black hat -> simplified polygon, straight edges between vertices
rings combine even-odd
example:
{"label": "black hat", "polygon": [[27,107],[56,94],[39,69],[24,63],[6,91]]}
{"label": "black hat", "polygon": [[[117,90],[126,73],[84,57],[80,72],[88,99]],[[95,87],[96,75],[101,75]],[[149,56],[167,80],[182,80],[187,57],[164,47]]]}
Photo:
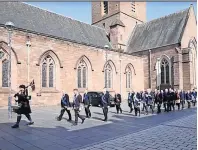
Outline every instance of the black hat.
{"label": "black hat", "polygon": [[25,85],[20,85],[19,88],[21,88],[25,89]]}

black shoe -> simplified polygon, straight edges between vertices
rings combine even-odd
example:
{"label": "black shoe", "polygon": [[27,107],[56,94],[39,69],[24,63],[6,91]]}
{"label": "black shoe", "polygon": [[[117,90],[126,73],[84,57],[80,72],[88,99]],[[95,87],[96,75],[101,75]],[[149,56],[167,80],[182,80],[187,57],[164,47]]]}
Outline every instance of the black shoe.
{"label": "black shoe", "polygon": [[61,121],[61,120],[58,116],[57,119],[56,117],[57,121]]}
{"label": "black shoe", "polygon": [[74,123],[73,126],[77,126],[77,123]]}
{"label": "black shoe", "polygon": [[73,120],[71,119],[66,120],[69,122],[70,122]]}
{"label": "black shoe", "polygon": [[107,119],[103,119],[102,121],[107,122]]}
{"label": "black shoe", "polygon": [[83,124],[85,120],[85,118],[83,119],[82,120],[81,124]]}
{"label": "black shoe", "polygon": [[27,123],[27,125],[33,125],[34,123],[35,122],[31,122]]}
{"label": "black shoe", "polygon": [[19,128],[19,126],[20,125],[16,124],[11,127],[13,128]]}

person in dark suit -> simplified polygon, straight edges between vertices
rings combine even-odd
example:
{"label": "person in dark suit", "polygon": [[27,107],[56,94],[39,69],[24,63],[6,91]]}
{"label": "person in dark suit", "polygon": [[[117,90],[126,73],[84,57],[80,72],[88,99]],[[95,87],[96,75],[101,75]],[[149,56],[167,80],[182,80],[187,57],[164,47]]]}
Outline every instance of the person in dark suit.
{"label": "person in dark suit", "polygon": [[185,91],[181,90],[179,93],[180,98],[180,102],[182,106],[182,110],[184,107],[186,96],[185,95]]}
{"label": "person in dark suit", "polygon": [[73,92],[74,90],[74,96],[73,105],[75,116],[75,124],[73,125],[77,125],[78,123],[78,119],[79,117],[82,121],[81,124],[83,124],[85,120],[85,118],[79,114],[80,110],[80,104],[82,101],[82,96],[79,94],[78,89],[74,89]]}
{"label": "person in dark suit", "polygon": [[87,93],[87,89],[86,89],[84,94],[83,97],[83,102],[85,110],[86,116],[88,118],[92,117],[91,116],[91,112],[89,108],[90,108],[91,104],[90,98],[89,97]]}
{"label": "person in dark suit", "polygon": [[157,112],[158,114],[161,113],[161,106],[163,99],[163,91],[160,92],[160,90],[158,90],[155,96],[155,100],[157,105]]}
{"label": "person in dark suit", "polygon": [[172,108],[174,112],[175,110],[175,106],[174,108],[175,102],[175,93],[170,87],[168,94],[169,95],[168,102],[168,111],[172,111]]}
{"label": "person in dark suit", "polygon": [[168,89],[165,89],[165,92],[163,94],[163,102],[164,108],[164,112],[168,112],[168,102],[169,96]]}
{"label": "person in dark suit", "polygon": [[104,117],[103,121],[107,121],[108,117],[108,108],[110,104],[109,98],[109,94],[104,87],[103,92],[103,94],[101,98],[101,104],[103,111]]}
{"label": "person in dark suit", "polygon": [[191,95],[193,106],[195,106],[197,99],[197,93],[194,88],[191,93]]}
{"label": "person in dark suit", "polygon": [[70,110],[71,106],[70,101],[69,103],[69,98],[68,93],[67,95],[64,91],[63,94],[63,95],[61,99],[61,111],[59,117],[56,118],[58,119],[56,120],[61,121],[63,116],[66,110],[67,114],[68,112],[68,117],[69,117],[68,121],[71,121],[72,119]]}
{"label": "person in dark suit", "polygon": [[135,93],[134,96],[134,107],[135,111],[135,115],[136,117],[138,113],[140,117],[140,97],[138,93]]}
{"label": "person in dark suit", "polygon": [[191,92],[189,91],[187,91],[186,96],[186,100],[188,104],[188,108],[192,107],[191,106],[192,97],[191,96]]}
{"label": "person in dark suit", "polygon": [[133,100],[134,94],[134,92],[130,91],[128,94],[128,105],[130,109],[130,113],[132,113],[133,109],[134,99]]}
{"label": "person in dark suit", "polygon": [[116,107],[117,113],[118,114],[120,110],[120,113],[122,113],[121,104],[121,95],[118,93],[115,94],[115,99],[114,99]]}
{"label": "person in dark suit", "polygon": [[30,113],[31,113],[31,109],[30,107],[28,97],[27,99],[28,94],[26,88],[26,86],[24,85],[20,85],[19,88],[20,89],[19,93],[18,93],[14,95],[15,99],[15,100],[18,104],[18,109],[16,110],[17,116],[17,120],[16,124],[11,127],[14,128],[19,128],[19,124],[21,120],[22,116],[20,115],[24,114],[27,118],[29,121],[30,122],[26,125],[30,125],[34,124],[34,123],[31,118]]}

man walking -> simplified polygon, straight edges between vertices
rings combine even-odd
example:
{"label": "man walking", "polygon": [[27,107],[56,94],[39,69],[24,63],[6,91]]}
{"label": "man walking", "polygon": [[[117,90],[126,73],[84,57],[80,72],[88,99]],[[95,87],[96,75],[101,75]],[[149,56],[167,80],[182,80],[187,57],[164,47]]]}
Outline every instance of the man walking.
{"label": "man walking", "polygon": [[61,99],[61,110],[60,114],[57,118],[57,121],[61,121],[63,116],[66,110],[67,114],[68,112],[68,117],[69,117],[68,121],[71,121],[72,119],[70,110],[71,106],[71,105],[69,101],[69,95],[64,92],[63,91],[63,95]]}
{"label": "man walking", "polygon": [[179,93],[180,98],[180,102],[182,106],[182,110],[184,108],[185,100],[185,96],[186,98],[185,93],[182,89]]}
{"label": "man walking", "polygon": [[87,93],[87,89],[86,89],[84,94],[83,97],[83,102],[85,109],[86,117],[89,118],[91,117],[91,112],[89,108],[90,108],[91,104],[90,98],[89,97]]}
{"label": "man walking", "polygon": [[134,99],[133,101],[134,93],[135,92],[130,91],[128,94],[128,105],[130,109],[130,113],[132,113],[133,109]]}
{"label": "man walking", "polygon": [[81,124],[83,124],[85,119],[84,117],[79,114],[80,110],[80,104],[82,101],[82,96],[79,94],[78,89],[74,89],[73,92],[74,90],[74,96],[73,105],[75,116],[75,124],[73,125],[77,125],[78,123],[78,119],[79,117],[82,121]]}
{"label": "man walking", "polygon": [[108,117],[108,113],[109,101],[109,95],[105,88],[103,90],[103,94],[101,98],[101,103],[103,111],[104,117],[103,121],[107,121]]}
{"label": "man walking", "polygon": [[25,85],[20,85],[19,88],[20,89],[19,93],[15,94],[15,96],[14,96],[16,100],[15,100],[18,104],[18,109],[16,110],[17,116],[17,120],[16,124],[11,127],[14,128],[19,128],[19,124],[21,120],[22,116],[20,115],[24,114],[30,122],[26,125],[30,125],[34,124],[34,123],[31,118],[30,113],[31,113],[31,109],[29,104],[29,100],[27,99],[28,93],[26,89]]}
{"label": "man walking", "polygon": [[117,113],[118,114],[120,110],[120,113],[122,113],[121,104],[121,96],[118,92],[116,95],[115,93],[115,99],[114,99],[116,107]]}

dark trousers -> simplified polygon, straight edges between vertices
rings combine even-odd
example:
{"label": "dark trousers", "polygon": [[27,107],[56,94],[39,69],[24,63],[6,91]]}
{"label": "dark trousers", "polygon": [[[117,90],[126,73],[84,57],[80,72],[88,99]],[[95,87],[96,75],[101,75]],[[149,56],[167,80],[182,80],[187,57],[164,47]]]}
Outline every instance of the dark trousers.
{"label": "dark trousers", "polygon": [[134,107],[135,112],[135,116],[137,116],[138,112],[140,117],[140,107]]}
{"label": "dark trousers", "polygon": [[[17,120],[16,124],[20,125],[19,124],[20,122],[22,117],[21,114],[17,114]],[[29,121],[32,122],[32,120],[30,114],[24,114]]]}
{"label": "dark trousers", "polygon": [[128,103],[129,109],[130,107],[130,114],[133,110],[133,107],[132,102],[130,103]]}
{"label": "dark trousers", "polygon": [[195,106],[196,102],[194,99],[192,102],[193,106]]}
{"label": "dark trousers", "polygon": [[143,103],[143,107],[142,110],[143,112],[145,108],[146,113],[148,111],[147,108],[147,104],[145,103]]}
{"label": "dark trousers", "polygon": [[87,116],[88,118],[91,117],[91,113],[90,108],[89,110],[90,105],[86,106],[85,107],[86,118]]}
{"label": "dark trousers", "polygon": [[118,114],[120,110],[120,113],[122,113],[121,104],[119,103],[120,104],[116,104],[116,109]]}
{"label": "dark trousers", "polygon": [[173,102],[169,102],[167,106],[168,106],[168,111],[172,111],[172,107],[174,112],[175,109],[174,104]]}
{"label": "dark trousers", "polygon": [[78,122],[78,118],[80,118],[82,120],[85,118],[79,114],[79,108],[75,108],[74,110],[75,116],[75,121],[76,125]]}
{"label": "dark trousers", "polygon": [[187,100],[188,106],[189,109],[191,106],[191,102]]}
{"label": "dark trousers", "polygon": [[157,104],[157,113],[161,113],[161,104]]}
{"label": "dark trousers", "polygon": [[152,111],[153,114],[154,112],[153,105],[147,105],[147,115],[148,113],[148,109],[149,107]]}
{"label": "dark trousers", "polygon": [[104,119],[106,122],[108,118],[108,106],[105,106],[101,109],[103,109]]}
{"label": "dark trousers", "polygon": [[180,109],[180,103],[176,103],[176,104],[178,108],[179,111]]}
{"label": "dark trousers", "polygon": [[65,112],[65,110],[68,114],[69,120],[73,120],[72,119],[71,115],[70,110],[69,110],[66,108],[61,108],[61,110],[60,114],[58,118],[60,119],[58,120],[61,120]]}
{"label": "dark trousers", "polygon": [[181,100],[181,102],[182,110],[184,108],[185,100]]}
{"label": "dark trousers", "polygon": [[163,103],[164,108],[164,112],[167,112],[168,111],[167,107],[168,109],[168,103],[164,102],[166,103]]}

